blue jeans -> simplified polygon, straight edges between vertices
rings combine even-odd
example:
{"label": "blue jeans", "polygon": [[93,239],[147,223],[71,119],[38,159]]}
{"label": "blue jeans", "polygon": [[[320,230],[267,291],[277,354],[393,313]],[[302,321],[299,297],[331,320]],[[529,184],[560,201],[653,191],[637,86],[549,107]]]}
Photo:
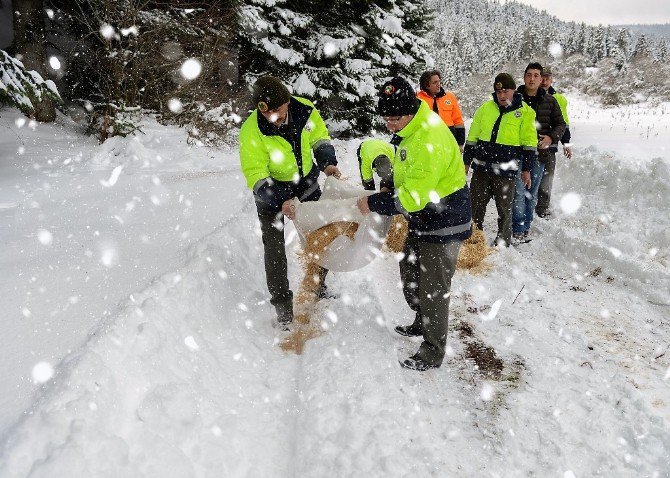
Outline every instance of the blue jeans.
{"label": "blue jeans", "polygon": [[516,179],[515,194],[512,211],[512,215],[513,225],[512,229],[514,234],[518,234],[523,233],[529,230],[533,219],[534,211],[538,201],[538,192],[545,166],[535,159],[533,162],[531,172],[531,188],[527,189],[521,180],[521,170],[517,171]]}

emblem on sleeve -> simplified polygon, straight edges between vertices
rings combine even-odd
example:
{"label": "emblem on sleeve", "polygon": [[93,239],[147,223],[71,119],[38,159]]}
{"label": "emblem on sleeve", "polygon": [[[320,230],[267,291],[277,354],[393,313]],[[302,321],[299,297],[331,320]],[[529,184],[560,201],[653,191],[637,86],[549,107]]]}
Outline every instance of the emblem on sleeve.
{"label": "emblem on sleeve", "polygon": [[401,161],[405,161],[407,158],[407,154],[406,149],[401,149],[400,154],[400,159]]}
{"label": "emblem on sleeve", "polygon": [[268,111],[269,108],[267,103],[263,101],[259,101],[257,105],[259,111],[264,112]]}

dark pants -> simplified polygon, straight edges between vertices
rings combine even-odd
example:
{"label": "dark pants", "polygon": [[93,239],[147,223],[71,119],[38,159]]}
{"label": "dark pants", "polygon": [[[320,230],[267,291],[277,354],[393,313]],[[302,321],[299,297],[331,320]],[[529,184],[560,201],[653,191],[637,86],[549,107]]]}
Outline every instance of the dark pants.
{"label": "dark pants", "polygon": [[[267,213],[259,211],[258,215],[261,225],[262,239],[264,246],[264,261],[267,287],[271,297],[270,301],[275,307],[280,321],[289,321],[293,319],[293,293],[289,286],[284,230],[284,216],[280,213]],[[320,267],[319,277],[322,285],[328,270]]]}
{"label": "dark pants", "polygon": [[545,167],[538,193],[538,201],[534,212],[539,216],[545,216],[549,210],[551,194],[556,164],[556,153],[550,152],[544,153],[544,152],[539,155],[539,161],[545,165]]}
{"label": "dark pants", "polygon": [[491,198],[494,197],[498,215],[498,230],[496,240],[504,240],[507,246],[511,243],[512,227],[512,208],[515,192],[515,177],[508,178],[499,176],[481,169],[474,169],[470,186],[472,206],[473,220],[477,228],[482,229],[487,205]]}
{"label": "dark pants", "polygon": [[451,280],[455,272],[458,255],[462,241],[453,241],[446,243],[431,243],[419,241],[417,238],[407,237],[403,251],[404,257],[399,264],[404,296],[410,308],[416,312],[415,326],[420,326],[423,332],[423,341],[416,355],[426,362],[435,365],[440,365],[444,358],[448,325]]}

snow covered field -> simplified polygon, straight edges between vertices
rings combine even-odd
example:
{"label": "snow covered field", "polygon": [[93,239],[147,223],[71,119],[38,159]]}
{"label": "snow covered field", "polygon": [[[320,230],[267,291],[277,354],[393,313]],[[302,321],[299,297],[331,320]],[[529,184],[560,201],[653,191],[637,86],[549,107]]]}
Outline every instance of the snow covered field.
{"label": "snow covered field", "polygon": [[[4,346],[0,352],[2,392],[0,399],[0,477],[375,476],[670,476],[670,138],[670,105],[601,110],[579,96],[570,103],[575,157],[570,162],[560,155],[554,191],[554,219],[535,221],[532,243],[493,254],[485,275],[455,274],[447,358],[442,368],[421,374],[399,368],[398,361],[419,346],[392,333],[393,326],[412,319],[402,297],[395,257],[379,259],[360,271],[330,275],[328,282],[341,298],[320,302],[317,318],[325,331],[298,356],[283,353],[276,345],[283,335],[270,325],[273,314],[265,289],[260,232],[251,195],[244,189],[235,151],[188,147],[183,132],[149,123],[137,138],[115,138],[98,147],[64,119],[60,125],[21,125],[22,117],[9,109],[0,112],[0,259]],[[335,142],[343,172],[357,183],[354,140]],[[290,276],[295,291],[302,274],[294,254],[289,254]],[[487,234],[492,235],[495,217],[487,217]],[[299,248],[289,226],[290,251]]]}

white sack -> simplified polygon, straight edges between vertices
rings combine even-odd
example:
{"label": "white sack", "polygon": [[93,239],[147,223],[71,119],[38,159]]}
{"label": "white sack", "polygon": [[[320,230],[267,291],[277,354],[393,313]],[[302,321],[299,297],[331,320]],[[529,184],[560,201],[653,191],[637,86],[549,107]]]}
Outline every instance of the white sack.
{"label": "white sack", "polygon": [[300,203],[295,199],[296,213],[294,223],[303,243],[308,234],[331,223],[343,221],[356,222],[359,226],[353,240],[345,236],[339,236],[326,248],[318,261],[319,265],[333,271],[340,272],[352,271],[363,267],[370,263],[376,256],[381,254],[381,248],[384,242],[391,222],[391,218],[373,213],[363,216],[359,211],[356,205],[356,199],[365,195],[370,195],[374,191],[366,191],[343,180],[332,177],[326,178],[320,201]]}

